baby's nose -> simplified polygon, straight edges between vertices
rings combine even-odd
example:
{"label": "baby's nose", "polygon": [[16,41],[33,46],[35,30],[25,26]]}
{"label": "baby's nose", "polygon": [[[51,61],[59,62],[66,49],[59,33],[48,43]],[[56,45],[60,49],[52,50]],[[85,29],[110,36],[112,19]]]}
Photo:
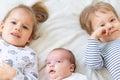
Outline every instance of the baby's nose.
{"label": "baby's nose", "polygon": [[48,66],[53,67],[54,67],[54,63],[53,65],[52,63]]}

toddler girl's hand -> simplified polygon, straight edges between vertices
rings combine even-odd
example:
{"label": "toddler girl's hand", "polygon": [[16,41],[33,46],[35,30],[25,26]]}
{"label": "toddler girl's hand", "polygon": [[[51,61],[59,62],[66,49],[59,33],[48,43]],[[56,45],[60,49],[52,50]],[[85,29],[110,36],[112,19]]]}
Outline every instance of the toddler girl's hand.
{"label": "toddler girl's hand", "polygon": [[16,75],[16,70],[14,69],[10,66],[4,61],[2,62],[2,66],[0,66],[0,80],[13,80],[13,79]]}

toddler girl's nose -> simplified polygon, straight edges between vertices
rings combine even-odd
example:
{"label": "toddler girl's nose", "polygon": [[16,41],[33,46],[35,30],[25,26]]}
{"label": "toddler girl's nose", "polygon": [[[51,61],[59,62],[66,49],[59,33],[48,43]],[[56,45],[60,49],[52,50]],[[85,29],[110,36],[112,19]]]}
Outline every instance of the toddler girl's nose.
{"label": "toddler girl's nose", "polygon": [[21,26],[20,25],[16,25],[15,30],[16,30],[20,32],[21,32]]}

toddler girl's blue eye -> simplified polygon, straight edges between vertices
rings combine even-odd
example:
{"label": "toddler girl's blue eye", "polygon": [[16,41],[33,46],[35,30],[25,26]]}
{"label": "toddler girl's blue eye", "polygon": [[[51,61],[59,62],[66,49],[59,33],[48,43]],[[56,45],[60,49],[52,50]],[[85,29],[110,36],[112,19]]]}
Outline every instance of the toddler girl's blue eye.
{"label": "toddler girl's blue eye", "polygon": [[24,29],[28,29],[28,27],[27,26],[23,26]]}
{"label": "toddler girl's blue eye", "polygon": [[114,22],[116,20],[114,18],[110,20],[110,22]]}
{"label": "toddler girl's blue eye", "polygon": [[103,27],[106,25],[104,24],[99,25],[102,27]]}

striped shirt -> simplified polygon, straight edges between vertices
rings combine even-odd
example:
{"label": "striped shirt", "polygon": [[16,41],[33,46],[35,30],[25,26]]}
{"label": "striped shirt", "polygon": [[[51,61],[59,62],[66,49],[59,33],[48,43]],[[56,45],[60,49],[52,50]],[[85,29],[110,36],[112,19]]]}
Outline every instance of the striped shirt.
{"label": "striped shirt", "polygon": [[104,64],[105,66],[108,70],[113,78],[113,80],[120,80],[120,39],[119,39],[105,43],[106,44],[101,44],[100,41],[95,40],[91,39],[88,39],[88,45],[86,49],[85,61],[87,65],[94,69],[101,69],[103,66]]}

